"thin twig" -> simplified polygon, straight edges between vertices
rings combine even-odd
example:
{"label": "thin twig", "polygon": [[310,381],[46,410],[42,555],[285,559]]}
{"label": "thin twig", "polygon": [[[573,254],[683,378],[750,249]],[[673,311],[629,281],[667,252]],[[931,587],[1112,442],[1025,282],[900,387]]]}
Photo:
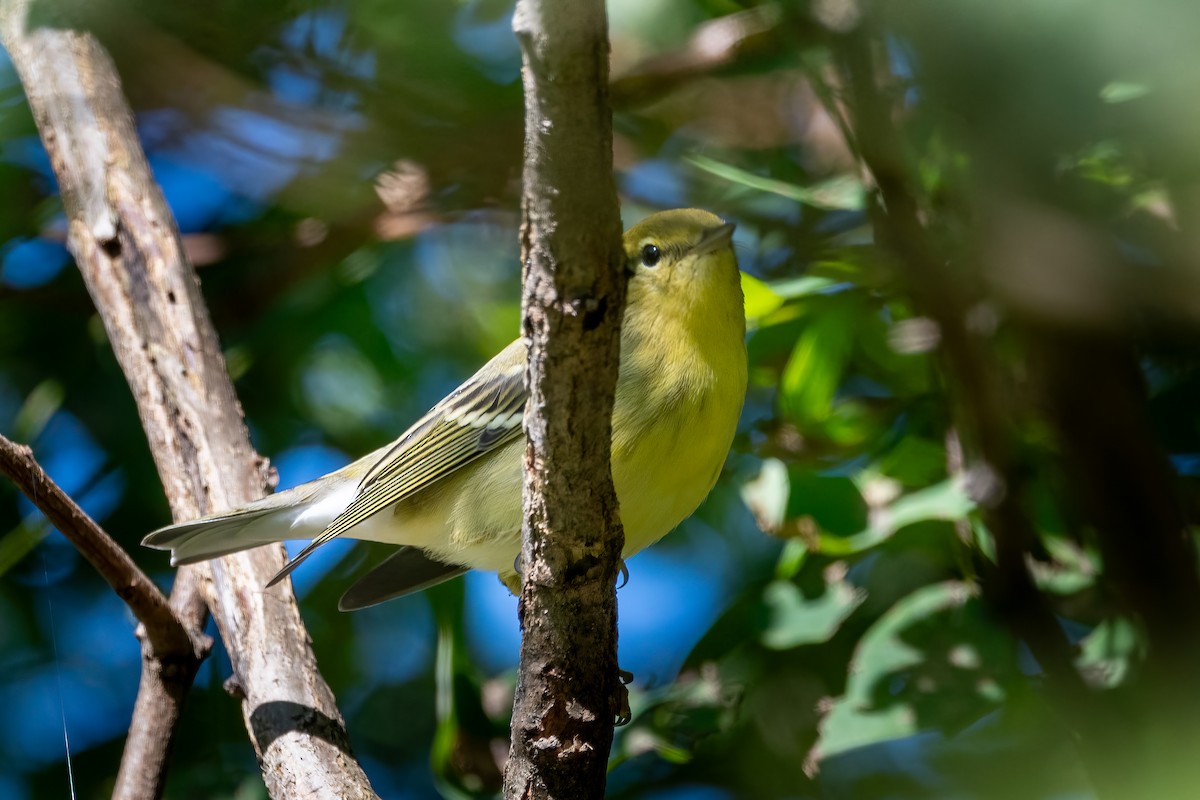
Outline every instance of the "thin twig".
{"label": "thin twig", "polygon": [[181,605],[178,612],[158,588],[134,563],[127,553],[48,476],[35,459],[30,448],[0,436],[0,471],[12,481],[103,577],[139,621],[137,635],[142,641],[142,670],[135,714],[113,797],[136,800],[161,796],[170,739],[172,720],[176,719],[199,666],[211,648],[212,640],[200,630],[205,614]]}
{"label": "thin twig", "polygon": [[175,613],[164,594],[137,566],[125,551],[52,480],[35,460],[31,448],[15,443],[0,434],[0,471],[8,477],[96,569],[145,628],[145,635],[157,655],[180,657],[190,654],[199,662],[207,653],[212,642],[203,633],[190,628]]}

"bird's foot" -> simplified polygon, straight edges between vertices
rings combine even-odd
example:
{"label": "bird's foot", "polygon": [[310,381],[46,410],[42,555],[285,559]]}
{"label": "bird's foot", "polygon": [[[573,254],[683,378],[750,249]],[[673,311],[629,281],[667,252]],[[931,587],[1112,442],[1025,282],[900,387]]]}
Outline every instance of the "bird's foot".
{"label": "bird's foot", "polygon": [[632,713],[629,701],[629,691],[627,687],[632,682],[634,677],[633,673],[622,669],[618,668],[618,676],[619,682],[618,691],[619,695],[618,706],[615,721],[615,726],[620,727],[626,725],[632,720]]}

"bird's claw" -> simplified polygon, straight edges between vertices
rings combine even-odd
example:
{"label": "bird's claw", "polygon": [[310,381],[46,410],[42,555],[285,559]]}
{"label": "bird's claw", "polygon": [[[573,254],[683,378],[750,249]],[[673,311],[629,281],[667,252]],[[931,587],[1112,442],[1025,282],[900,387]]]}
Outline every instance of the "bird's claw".
{"label": "bird's claw", "polygon": [[619,688],[619,708],[615,717],[614,726],[619,727],[628,725],[632,718],[632,713],[629,701],[629,693],[627,688],[623,684]]}
{"label": "bird's claw", "polygon": [[618,668],[617,674],[619,679],[618,694],[619,699],[618,704],[618,710],[615,719],[615,726],[620,727],[629,724],[632,718],[632,713],[629,700],[629,691],[627,687],[633,680],[634,676],[632,672],[624,670]]}

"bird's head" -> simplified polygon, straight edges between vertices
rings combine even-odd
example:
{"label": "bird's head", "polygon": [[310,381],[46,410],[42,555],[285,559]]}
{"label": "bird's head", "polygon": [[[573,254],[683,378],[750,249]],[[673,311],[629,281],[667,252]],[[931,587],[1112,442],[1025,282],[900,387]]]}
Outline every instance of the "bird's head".
{"label": "bird's head", "polygon": [[707,211],[696,209],[677,209],[652,214],[628,230],[623,238],[626,261],[630,276],[628,302],[630,308],[646,312],[715,313],[724,310],[741,314],[742,300],[737,262],[732,243],[734,225]]}

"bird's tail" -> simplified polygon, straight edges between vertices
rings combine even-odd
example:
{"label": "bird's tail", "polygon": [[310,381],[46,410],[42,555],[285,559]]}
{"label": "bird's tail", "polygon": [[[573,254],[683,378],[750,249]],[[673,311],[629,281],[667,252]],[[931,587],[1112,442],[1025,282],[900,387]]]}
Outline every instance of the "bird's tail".
{"label": "bird's tail", "polygon": [[353,484],[335,488],[318,481],[261,499],[242,508],[164,527],[149,534],[143,539],[142,544],[152,548],[171,551],[171,565],[176,566],[199,562],[258,546],[294,539],[304,539],[316,537],[348,504],[353,495]]}

